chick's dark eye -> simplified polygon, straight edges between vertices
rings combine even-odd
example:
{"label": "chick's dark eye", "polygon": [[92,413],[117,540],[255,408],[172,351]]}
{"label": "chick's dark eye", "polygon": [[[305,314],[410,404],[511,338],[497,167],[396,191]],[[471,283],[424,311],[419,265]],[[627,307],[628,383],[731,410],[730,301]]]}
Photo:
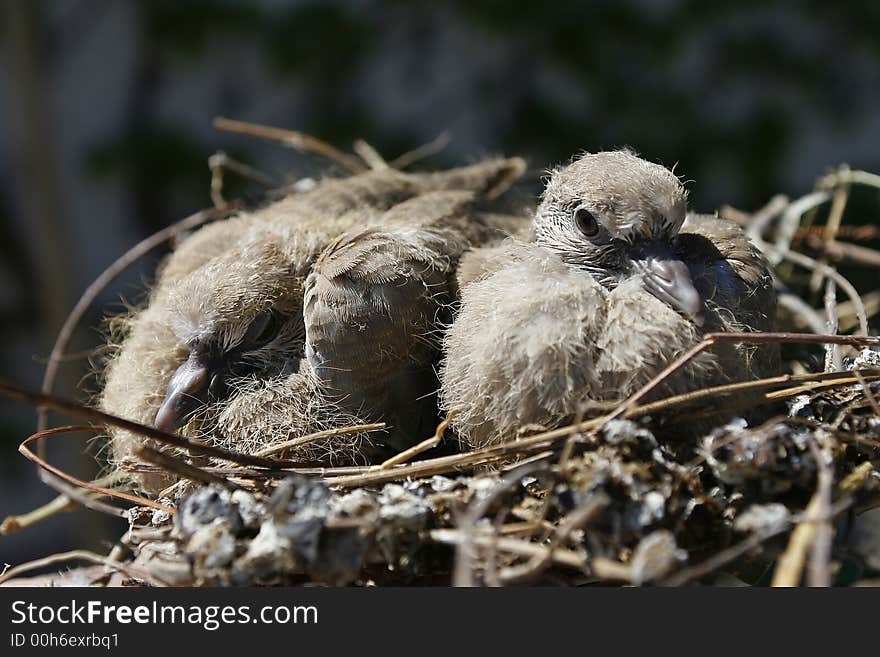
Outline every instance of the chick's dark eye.
{"label": "chick's dark eye", "polygon": [[281,324],[279,316],[274,311],[264,311],[258,315],[251,323],[242,341],[243,344],[249,346],[256,346],[265,344],[269,342],[276,336]]}
{"label": "chick's dark eye", "polygon": [[589,209],[582,207],[575,209],[574,218],[575,224],[580,231],[587,237],[593,237],[597,235],[599,231],[599,224],[593,213]]}

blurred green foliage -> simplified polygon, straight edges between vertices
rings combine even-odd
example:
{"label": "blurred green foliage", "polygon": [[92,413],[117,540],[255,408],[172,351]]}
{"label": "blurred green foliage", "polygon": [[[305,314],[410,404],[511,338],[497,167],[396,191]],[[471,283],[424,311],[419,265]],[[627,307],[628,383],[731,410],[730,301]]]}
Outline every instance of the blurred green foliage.
{"label": "blurred green foliage", "polygon": [[[405,34],[399,55],[415,75],[426,74],[430,49],[455,31],[468,32],[503,54],[504,63],[460,93],[469,104],[461,110],[478,117],[488,132],[474,150],[492,149],[527,154],[538,167],[565,160],[575,152],[630,144],[649,157],[670,164],[678,162],[686,175],[722,168],[739,205],[753,208],[784,187],[790,157],[811,129],[803,118],[815,114],[831,129],[843,130],[869,103],[871,80],[861,78],[863,62],[880,54],[880,3],[859,1],[779,3],[762,0],[707,2],[696,0],[602,0],[537,4],[526,0],[380,1],[261,3],[233,0],[176,2],[161,0],[140,4],[142,38],[153,66],[174,67],[176,57],[190,65],[212,66],[213,51],[228,36],[230,49],[243,39],[259,45],[266,74],[305,85],[308,118],[293,126],[344,147],[357,137],[366,138],[383,153],[396,153],[415,146],[413,125],[390,126],[376,119],[369,96],[355,91],[383,60],[375,60],[392,32]],[[158,190],[174,181],[205,197],[205,157],[214,149],[148,115],[135,132],[97,146],[90,159],[94,171],[156,171]],[[718,204],[713,192],[696,186],[696,202]],[[480,51],[474,51],[474,68],[480,69]],[[162,94],[161,83],[151,93]]]}

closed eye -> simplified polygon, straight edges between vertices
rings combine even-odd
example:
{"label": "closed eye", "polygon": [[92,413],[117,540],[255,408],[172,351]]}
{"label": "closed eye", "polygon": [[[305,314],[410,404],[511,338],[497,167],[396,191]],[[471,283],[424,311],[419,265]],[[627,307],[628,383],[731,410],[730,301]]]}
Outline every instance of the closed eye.
{"label": "closed eye", "polygon": [[274,310],[267,310],[258,314],[251,323],[242,339],[241,347],[246,350],[251,350],[265,345],[271,342],[278,334],[280,329],[284,322],[282,316]]}

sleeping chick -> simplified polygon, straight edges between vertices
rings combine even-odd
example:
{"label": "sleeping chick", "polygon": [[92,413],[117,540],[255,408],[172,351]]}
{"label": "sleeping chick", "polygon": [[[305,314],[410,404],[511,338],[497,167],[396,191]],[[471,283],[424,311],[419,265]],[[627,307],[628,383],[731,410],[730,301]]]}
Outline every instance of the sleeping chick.
{"label": "sleeping chick", "polygon": [[[461,310],[446,336],[441,395],[444,409],[459,409],[453,423],[465,443],[474,446],[514,438],[518,428],[530,425],[554,426],[570,420],[586,402],[624,399],[637,391],[673,359],[694,345],[709,331],[771,331],[776,301],[766,262],[737,225],[713,216],[686,214],[686,192],[675,174],[626,150],[585,155],[552,173],[534,220],[535,243],[511,242],[467,254],[459,269],[463,273]],[[673,394],[706,386],[764,376],[776,368],[776,347],[720,345],[710,353],[704,353],[661,386],[654,395]]]}
{"label": "sleeping chick", "polygon": [[[105,411],[169,431],[253,453],[278,442],[326,428],[387,419],[394,427],[376,440],[389,450],[424,437],[410,432],[418,421],[403,422],[420,411],[420,397],[438,386],[432,369],[438,354],[435,324],[457,292],[453,273],[464,249],[498,239],[517,226],[517,219],[478,212],[475,203],[491,201],[519,177],[525,167],[520,159],[499,159],[438,173],[411,174],[385,169],[319,183],[313,190],[285,198],[263,209],[206,226],[182,242],[161,269],[146,306],[126,319],[116,355],[108,364],[99,406]],[[364,433],[308,446],[295,456],[306,459],[363,460],[369,444]],[[115,462],[128,458],[142,438],[122,430],[111,435]],[[170,482],[166,477],[142,477],[139,482],[144,489],[158,491]]]}

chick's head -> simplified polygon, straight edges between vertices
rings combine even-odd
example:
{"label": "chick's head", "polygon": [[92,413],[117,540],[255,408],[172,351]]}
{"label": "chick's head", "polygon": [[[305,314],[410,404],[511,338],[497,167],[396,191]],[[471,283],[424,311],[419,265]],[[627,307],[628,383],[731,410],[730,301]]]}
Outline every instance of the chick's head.
{"label": "chick's head", "polygon": [[612,289],[625,280],[638,275],[647,290],[699,324],[702,320],[703,301],[694,286],[677,238],[687,212],[687,194],[680,180],[667,168],[644,160],[626,150],[583,155],[551,174],[535,219],[536,242],[554,251],[569,265],[589,272],[607,288]]}

